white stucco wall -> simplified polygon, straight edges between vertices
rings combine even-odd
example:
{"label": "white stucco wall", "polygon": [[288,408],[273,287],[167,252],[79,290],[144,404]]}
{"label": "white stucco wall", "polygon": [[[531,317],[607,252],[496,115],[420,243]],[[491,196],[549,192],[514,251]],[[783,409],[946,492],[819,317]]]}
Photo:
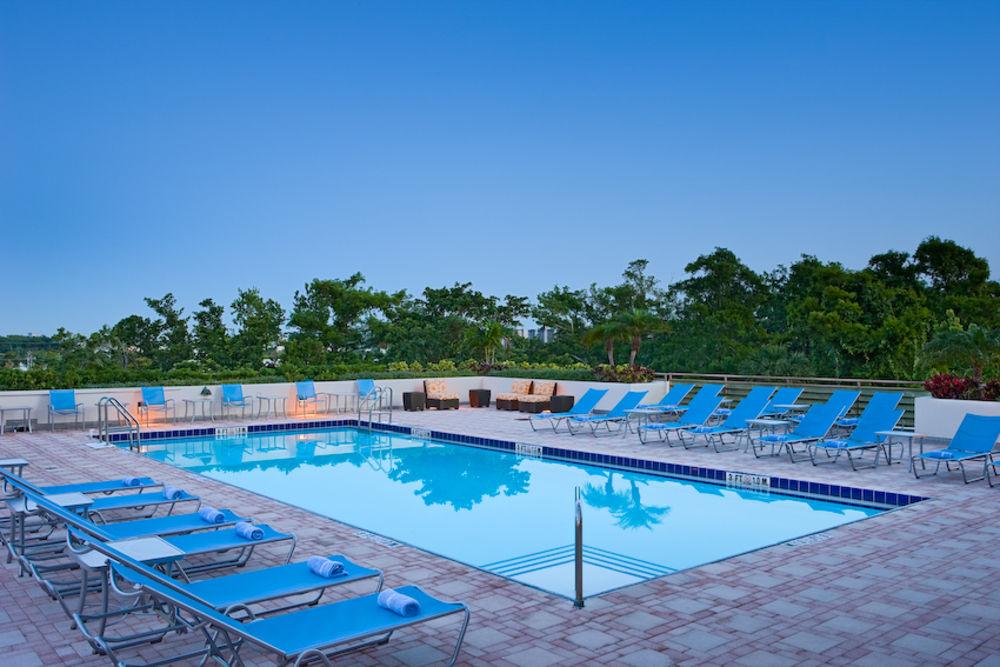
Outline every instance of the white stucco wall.
{"label": "white stucco wall", "polygon": [[[669,386],[666,381],[632,384],[572,381],[558,381],[557,392],[562,395],[572,395],[578,398],[590,387],[610,389],[598,407],[599,411],[609,409],[627,390],[648,390],[646,401],[658,401],[665,393]],[[97,421],[97,403],[103,396],[112,396],[124,403],[135,413],[141,395],[139,387],[93,388],[76,390],[77,401],[83,404],[85,422]],[[0,407],[32,407],[31,419],[39,425],[47,424],[48,390],[0,391]],[[469,389],[491,389],[494,398],[498,393],[510,391],[514,379],[488,376],[443,377],[452,390],[460,396],[463,403],[467,403]],[[294,412],[295,384],[291,383],[244,384],[244,396],[286,397],[288,413]],[[199,399],[204,385],[165,386],[165,397],[175,400],[178,418],[184,417],[184,399]],[[402,393],[423,390],[423,379],[407,379],[377,380],[377,385],[392,387],[395,407],[402,408]],[[336,394],[357,395],[356,381],[316,381],[316,391]],[[221,385],[207,385],[212,394],[214,412],[218,414],[221,395]],[[73,417],[56,417],[56,424],[72,423]],[[8,414],[8,418],[19,419],[19,415]]]}
{"label": "white stucco wall", "polygon": [[984,401],[939,399],[928,396],[923,396],[915,398],[915,431],[930,437],[949,440],[956,434],[959,425],[966,414],[972,414],[994,416],[1000,416],[1000,401]]}

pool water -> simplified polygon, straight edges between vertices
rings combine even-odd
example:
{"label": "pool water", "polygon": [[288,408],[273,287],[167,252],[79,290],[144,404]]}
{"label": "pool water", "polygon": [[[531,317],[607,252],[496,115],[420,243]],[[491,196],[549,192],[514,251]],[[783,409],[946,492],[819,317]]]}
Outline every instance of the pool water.
{"label": "pool water", "polygon": [[581,487],[584,527],[584,592],[589,596],[879,514],[879,509],[730,488],[711,484],[513,454],[395,434],[336,427],[325,431],[169,440],[150,445],[148,456],[375,533],[561,595],[573,595],[574,488]]}

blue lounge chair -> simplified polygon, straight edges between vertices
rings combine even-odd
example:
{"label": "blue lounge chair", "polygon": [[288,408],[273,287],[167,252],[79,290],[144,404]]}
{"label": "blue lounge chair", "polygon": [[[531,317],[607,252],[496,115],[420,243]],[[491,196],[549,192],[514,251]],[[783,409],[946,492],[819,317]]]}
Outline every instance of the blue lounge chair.
{"label": "blue lounge chair", "polygon": [[149,477],[138,477],[128,483],[124,479],[120,479],[42,486],[38,488],[46,494],[76,493],[93,494],[111,494],[123,491],[141,491],[162,486],[163,485]]}
{"label": "blue lounge chair", "polygon": [[[193,574],[207,571],[233,567],[243,567],[250,559],[257,548],[266,545],[289,542],[289,548],[282,563],[289,564],[297,543],[294,535],[281,532],[266,524],[254,524],[261,532],[261,539],[249,540],[230,527],[214,528],[211,524],[203,523],[207,530],[161,536],[161,540],[177,550],[178,554],[167,558],[154,560],[153,564],[168,564],[186,578]],[[107,542],[118,539],[112,525],[106,526],[83,519],[68,531],[75,551],[85,551],[86,547],[79,547],[95,539]],[[190,558],[236,551],[235,555],[225,559],[191,562]]]}
{"label": "blue lounge chair", "polygon": [[[0,469],[0,476],[6,485],[18,490],[22,494],[29,493],[37,495],[51,495],[67,493],[105,494],[104,497],[90,499],[87,511],[96,512],[124,509],[141,508],[169,505],[172,512],[174,505],[186,502],[201,502],[197,496],[182,490],[179,496],[167,499],[163,490],[151,490],[163,486],[147,477],[138,478],[140,484],[135,486],[126,486],[123,480],[102,481],[40,487],[9,470]],[[137,491],[138,492],[113,495],[113,491]]]}
{"label": "blue lounge chair", "polygon": [[312,405],[315,412],[320,412],[320,404],[323,403],[323,412],[329,412],[330,408],[330,399],[334,396],[326,392],[316,392],[314,380],[304,380],[296,383],[296,404],[301,414],[305,414],[309,406]]}
{"label": "blue lounge chair", "polygon": [[989,485],[991,488],[995,486],[994,480],[1000,478],[1000,460],[997,460],[992,453],[987,458],[984,473]]}
{"label": "blue lounge chair", "polygon": [[165,420],[176,419],[176,405],[174,399],[169,399],[165,397],[164,387],[159,386],[157,387],[141,387],[142,400],[139,406],[140,415],[145,417],[146,423],[148,426],[151,412],[160,412]]}
{"label": "blue lounge chair", "polygon": [[[720,452],[726,449],[735,449],[739,447],[739,438],[746,436],[748,421],[757,418],[768,404],[771,395],[776,388],[772,386],[757,386],[752,389],[728,415],[721,424],[713,425],[701,425],[677,431],[678,436],[686,449],[696,444],[699,438],[703,439],[706,446],[711,444],[716,452]],[[732,441],[729,445],[725,442],[726,436],[732,436]]]}
{"label": "blue lounge chair", "polygon": [[551,424],[553,431],[557,431],[559,424],[572,417],[588,415],[592,413],[594,409],[607,393],[607,389],[599,389],[588,388],[578,402],[577,400],[569,411],[557,413],[547,412],[532,414],[528,420],[532,430],[537,430],[536,425],[546,422]]}
{"label": "blue lounge chair", "polygon": [[[847,414],[860,396],[860,391],[847,389],[837,389],[832,392],[825,404],[836,406],[839,410],[838,420]],[[798,414],[788,417],[791,422],[798,423],[803,418],[803,414]]]}
{"label": "blue lounge chair", "polygon": [[101,524],[101,531],[107,535],[109,540],[123,540],[151,536],[163,536],[176,535],[207,530],[216,530],[230,527],[241,521],[250,521],[250,519],[240,516],[228,509],[219,509],[223,516],[222,522],[210,523],[206,522],[199,513],[177,514],[144,519],[117,522],[108,524]]}
{"label": "blue lounge chair", "polygon": [[74,415],[74,427],[78,424],[84,413],[83,407],[83,403],[77,402],[74,389],[67,389],[65,390],[51,390],[49,394],[48,417],[48,422],[50,430],[54,430],[54,417]]}
{"label": "blue lounge chair", "polygon": [[[809,447],[810,459],[814,465],[836,462],[842,454],[846,454],[853,470],[872,468],[877,467],[880,455],[884,455],[888,466],[891,462],[891,457],[885,440],[877,435],[880,431],[889,431],[895,428],[904,411],[893,407],[888,407],[889,402],[883,402],[874,409],[869,403],[852,432],[846,438],[824,439],[812,443]],[[858,461],[868,450],[876,450],[871,464],[859,465]],[[818,451],[823,451],[827,458],[817,460]],[[858,460],[853,456],[859,453]]]}
{"label": "blue lounge chair", "polygon": [[[589,426],[592,435],[596,436],[598,428],[603,425],[609,433],[612,432],[612,425],[617,425],[619,431],[624,431],[628,424],[628,412],[640,403],[647,393],[646,391],[628,391],[609,412],[602,414],[577,415],[570,417],[566,420],[567,428],[572,435],[576,435]],[[574,426],[580,427],[574,431]]]}
{"label": "blue lounge chair", "polygon": [[802,419],[790,432],[781,434],[773,433],[764,434],[754,438],[748,430],[748,435],[753,453],[758,458],[763,455],[765,449],[770,448],[770,456],[780,455],[783,450],[788,453],[790,461],[795,462],[802,459],[795,456],[800,453],[794,450],[794,445],[805,445],[825,438],[833,426],[834,422],[842,413],[842,406],[840,402],[829,402],[811,406]]}
{"label": "blue lounge chair", "polygon": [[709,400],[707,398],[719,396],[725,388],[725,385],[715,384],[703,384],[698,390],[687,406],[680,406],[672,412],[681,413],[689,409],[691,404],[697,398],[701,396],[706,397],[702,400]]}
{"label": "blue lounge chair", "polygon": [[[317,604],[327,588],[373,578],[377,579],[375,591],[381,590],[383,578],[381,571],[360,566],[338,553],[328,557],[338,561],[343,565],[341,573],[334,577],[321,577],[310,569],[308,562],[289,563],[244,573],[220,576],[197,582],[169,580],[180,590],[224,613],[243,611],[251,618],[282,612],[298,607]],[[98,571],[100,584],[104,587],[109,581],[105,573],[107,560],[89,558],[88,552],[78,552],[83,578],[78,585],[65,586],[52,574],[72,568],[54,567],[45,561],[27,563],[32,575],[50,595],[58,600],[66,612],[96,648],[95,635],[87,628],[90,622],[97,621],[96,633],[103,639],[121,646],[121,640],[106,636],[103,631],[106,621],[137,609],[130,604],[120,611],[109,611],[107,594],[102,594],[103,606],[102,611],[82,613],[86,606],[83,597],[93,588],[88,581],[90,571]],[[73,531],[81,546],[90,549],[96,538],[83,536],[93,527],[86,519],[49,502],[43,497],[31,496],[45,514]],[[266,608],[253,610],[249,606],[286,598],[295,598],[290,603],[279,606],[268,604]],[[66,597],[81,595],[79,603],[70,608]],[[127,597],[134,597],[135,593],[118,590]],[[146,638],[157,638],[160,632],[154,632]],[[150,524],[150,521],[134,522],[134,524]],[[141,633],[124,639],[143,637]],[[141,537],[142,532],[127,537]],[[301,597],[311,593],[310,599]]]}
{"label": "blue lounge chair", "polygon": [[877,414],[886,414],[896,408],[903,396],[903,392],[876,392],[872,396],[859,417],[841,417],[835,423],[836,427],[847,429],[855,427],[865,417],[868,412],[873,412]]}
{"label": "blue lounge chair", "polygon": [[780,387],[775,393],[768,404],[758,417],[763,418],[779,418],[788,413],[788,408],[783,406],[795,405],[803,392],[803,388],[789,387]]}
{"label": "blue lounge chair", "polygon": [[677,383],[672,385],[668,391],[659,402],[650,404],[641,404],[634,409],[630,411],[630,414],[665,414],[676,413],[681,404],[694,387],[694,384]]}
{"label": "blue lounge chair", "polygon": [[[378,605],[378,593],[242,623],[214,609],[200,600],[178,589],[173,581],[161,573],[110,548],[95,543],[94,548],[110,557],[115,576],[139,586],[143,592],[197,620],[194,625],[206,636],[206,648],[199,653],[205,662],[213,659],[224,664],[243,664],[238,652],[249,643],[276,657],[278,664],[299,666],[313,660],[329,665],[332,657],[388,642],[392,634],[407,627],[457,614],[463,619],[456,643],[447,663],[450,667],[457,660],[469,620],[469,612],[465,604],[444,602],[434,598],[415,586],[404,586],[395,590],[419,602],[419,611],[413,616],[401,616]],[[101,646],[113,661],[120,662],[112,646]]]}
{"label": "blue lounge chair", "polygon": [[686,407],[685,411],[675,422],[668,422],[645,424],[638,426],[638,434],[641,443],[646,444],[647,440],[647,434],[656,433],[659,440],[664,441],[671,445],[670,438],[671,434],[676,434],[683,430],[689,429],[704,425],[712,416],[721,404],[723,399],[713,392],[703,392],[699,391]]}
{"label": "blue lounge chair", "polygon": [[[318,604],[328,589],[375,578],[375,593],[381,591],[383,583],[382,571],[361,566],[339,553],[328,556],[342,564],[342,571],[337,577],[323,577],[310,570],[307,560],[191,582],[170,578],[171,588],[229,616],[252,620]],[[89,609],[83,604],[69,605],[65,595],[42,567],[36,567],[32,573],[46,591],[58,599],[66,612],[94,648],[101,652],[105,646],[116,651],[141,642],[143,635],[111,636],[108,632],[107,621],[125,616],[138,610],[131,606],[112,610],[102,590],[100,609]],[[102,587],[109,585],[128,598],[140,594],[121,585],[115,570],[107,567],[106,561],[96,571]],[[149,640],[174,632],[187,632],[190,628],[182,621],[174,625],[158,628]],[[83,568],[83,576],[78,595],[88,595],[93,567]]]}
{"label": "blue lounge chair", "polygon": [[[955,435],[945,449],[920,453],[913,456],[911,462],[914,475],[918,478],[929,476],[919,474],[916,463],[919,462],[921,471],[926,471],[926,461],[933,461],[935,465],[933,475],[938,474],[941,463],[944,462],[948,471],[952,471],[952,463],[957,465],[966,484],[983,479],[989,475],[989,466],[993,460],[992,455],[1000,434],[1000,416],[991,416],[966,414]],[[969,479],[964,464],[977,460],[983,460],[983,476]]]}
{"label": "blue lounge chair", "polygon": [[252,417],[253,409],[251,398],[244,395],[242,384],[222,384],[221,412],[223,417],[227,415],[227,410],[239,409],[242,417],[246,417],[248,409]]}

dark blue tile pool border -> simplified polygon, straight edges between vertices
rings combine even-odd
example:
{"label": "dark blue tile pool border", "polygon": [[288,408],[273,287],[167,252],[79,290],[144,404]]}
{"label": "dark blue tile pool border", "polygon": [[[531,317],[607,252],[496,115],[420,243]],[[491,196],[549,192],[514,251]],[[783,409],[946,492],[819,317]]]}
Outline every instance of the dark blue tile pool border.
{"label": "dark blue tile pool border", "polygon": [[[686,478],[725,485],[728,472],[742,472],[658,461],[553,447],[542,445],[541,458],[556,459],[631,470],[657,475]],[[773,476],[769,476],[769,489],[790,495],[806,495],[846,504],[875,505],[886,507],[901,507],[926,500],[923,496],[883,491]],[[509,452],[517,451],[517,442],[507,441],[432,430],[416,429],[406,426],[373,423],[371,427],[376,430],[411,435],[414,430],[432,439]],[[357,419],[312,420],[305,425],[302,421],[247,425],[246,434],[317,430],[340,427],[360,427]],[[192,428],[141,432],[141,442],[177,438],[216,436],[216,427]],[[128,441],[128,435],[122,433],[111,434],[112,442]],[[244,427],[219,427],[220,434],[227,434],[231,429]]]}

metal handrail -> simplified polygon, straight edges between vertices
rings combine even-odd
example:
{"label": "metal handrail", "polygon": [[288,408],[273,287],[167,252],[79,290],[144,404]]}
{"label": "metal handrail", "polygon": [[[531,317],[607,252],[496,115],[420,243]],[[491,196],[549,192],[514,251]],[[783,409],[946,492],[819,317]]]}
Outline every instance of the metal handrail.
{"label": "metal handrail", "polygon": [[113,408],[119,421],[124,421],[129,438],[129,446],[130,450],[138,446],[141,439],[141,426],[138,420],[117,398],[106,396],[98,400],[98,435],[100,440],[111,443],[111,431],[109,409]]}
{"label": "metal handrail", "polygon": [[[366,397],[358,396],[358,421],[360,425],[362,414],[363,406],[367,406],[367,419],[368,429],[371,430],[374,415],[378,413],[379,419],[379,423],[382,423],[382,415],[387,413],[388,417],[387,423],[392,423],[392,416],[394,395],[391,387],[383,386],[377,388]],[[385,400],[388,395],[388,401]]]}
{"label": "metal handrail", "polygon": [[725,373],[665,372],[656,372],[655,377],[668,380],[690,378],[700,378],[727,381],[751,383],[772,383],[780,382],[788,384],[825,386],[892,387],[903,389],[923,391],[923,382],[914,380],[898,380],[855,378],[845,378],[793,376],[748,375]]}
{"label": "metal handrail", "polygon": [[915,420],[915,396],[926,394],[920,381],[903,381],[872,379],[787,376],[776,376],[700,373],[657,373],[655,377],[671,381],[683,380],[690,382],[716,382],[726,385],[724,393],[728,398],[739,399],[755,384],[797,386],[803,388],[802,402],[813,403],[825,401],[832,389],[847,388],[861,391],[862,395],[856,404],[854,410],[859,413],[866,405],[872,393],[879,391],[897,390],[904,394],[899,406],[905,411],[900,423],[905,427],[912,427]]}

